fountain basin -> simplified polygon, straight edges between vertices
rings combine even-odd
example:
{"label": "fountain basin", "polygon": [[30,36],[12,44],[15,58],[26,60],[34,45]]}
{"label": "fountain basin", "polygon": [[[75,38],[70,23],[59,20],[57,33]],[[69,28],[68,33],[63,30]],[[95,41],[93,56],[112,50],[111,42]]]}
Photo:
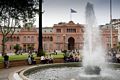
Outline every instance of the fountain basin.
{"label": "fountain basin", "polygon": [[97,66],[86,66],[84,70],[85,73],[89,75],[100,75],[101,68]]}
{"label": "fountain basin", "polygon": [[110,64],[108,65],[113,67],[112,70],[101,70],[101,73],[98,75],[91,75],[84,73],[84,69],[81,64],[82,63],[62,63],[60,64],[52,64],[40,65],[34,66],[25,70],[21,71],[19,75],[23,80],[119,80],[120,78],[118,75],[120,75],[120,69],[119,71],[120,65],[120,64]]}

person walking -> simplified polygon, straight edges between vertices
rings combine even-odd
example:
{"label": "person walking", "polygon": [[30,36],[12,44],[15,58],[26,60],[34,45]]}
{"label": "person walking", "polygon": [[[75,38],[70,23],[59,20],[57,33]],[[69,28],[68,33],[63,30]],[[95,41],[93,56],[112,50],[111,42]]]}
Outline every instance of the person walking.
{"label": "person walking", "polygon": [[4,66],[5,68],[9,68],[9,57],[6,53],[4,56]]}

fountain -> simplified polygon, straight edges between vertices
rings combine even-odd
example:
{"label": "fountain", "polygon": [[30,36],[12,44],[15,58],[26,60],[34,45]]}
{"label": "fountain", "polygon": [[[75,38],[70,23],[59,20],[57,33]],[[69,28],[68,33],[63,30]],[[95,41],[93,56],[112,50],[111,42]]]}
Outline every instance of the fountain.
{"label": "fountain", "polygon": [[[106,64],[107,64],[105,60],[105,51],[103,46],[102,45],[101,37],[100,34],[99,27],[97,27],[96,18],[94,13],[93,6],[92,4],[88,2],[86,8],[86,24],[84,36],[84,43],[83,56],[83,60],[82,64],[80,63],[70,63],[54,64],[40,65],[30,68],[26,69],[28,70],[22,70],[24,71],[20,72],[20,77],[24,78],[22,79],[25,80],[120,80],[120,64],[109,64],[109,66],[114,66],[114,68],[106,68]],[[82,66],[84,67],[81,67]]]}
{"label": "fountain", "polygon": [[96,19],[93,8],[93,5],[92,4],[88,2],[86,8],[86,25],[85,29],[84,38],[85,39],[84,42],[83,57],[84,57],[83,60],[83,64],[85,71],[86,74],[90,74],[91,75],[98,74],[96,75],[100,74],[101,68],[101,66],[102,68],[101,64],[103,65],[104,63],[105,65],[105,55],[104,55],[105,53],[103,49],[102,42],[101,43],[101,38],[100,33],[98,25],[97,27]]}

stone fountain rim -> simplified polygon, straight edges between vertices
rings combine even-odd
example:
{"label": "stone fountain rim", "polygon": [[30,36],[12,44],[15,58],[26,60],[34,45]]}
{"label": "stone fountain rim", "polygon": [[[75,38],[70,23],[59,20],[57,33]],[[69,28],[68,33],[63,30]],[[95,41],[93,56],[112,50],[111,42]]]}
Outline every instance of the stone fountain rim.
{"label": "stone fountain rim", "polygon": [[[42,68],[43,69],[44,68],[45,69],[53,67],[55,67],[59,66],[59,65],[63,67],[66,66],[71,67],[69,66],[73,67],[76,66],[76,67],[80,66],[81,68],[82,64],[81,66],[81,62],[74,62],[70,63],[61,63],[49,64],[45,64],[41,65],[40,63],[40,65],[36,65],[25,69],[20,72],[19,73],[20,78],[22,78],[22,80],[32,80],[28,78],[25,76],[25,74],[33,69],[33,70]],[[120,68],[120,64],[118,63],[109,63],[109,65],[111,65],[116,68]],[[73,64],[74,64],[74,65],[73,66]]]}
{"label": "stone fountain rim", "polygon": [[[72,67],[75,66],[81,66],[81,62],[73,62],[69,63],[62,63],[48,64],[41,64],[43,65],[39,64],[41,65],[36,65],[25,69],[20,72],[19,71],[19,76],[24,80],[32,80],[28,78],[25,76],[26,73],[33,69],[38,69],[42,68],[43,69],[44,68],[45,69],[53,67],[55,67],[59,66],[59,65],[63,67],[64,66],[72,66]],[[75,65],[73,65],[73,64],[74,64]]]}

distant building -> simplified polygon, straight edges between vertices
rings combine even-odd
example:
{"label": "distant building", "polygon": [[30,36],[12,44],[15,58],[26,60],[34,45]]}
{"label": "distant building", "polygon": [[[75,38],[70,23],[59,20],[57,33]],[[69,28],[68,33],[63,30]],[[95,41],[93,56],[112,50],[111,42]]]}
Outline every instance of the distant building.
{"label": "distant building", "polygon": [[120,42],[120,19],[112,19],[112,24],[114,28],[118,30],[118,42]]}
{"label": "distant building", "polygon": [[[118,32],[118,42],[120,42],[120,19],[112,19],[111,23],[112,21],[112,28],[117,30]],[[105,29],[106,28],[110,28],[110,24],[107,24],[99,26],[103,29],[104,28]]]}
{"label": "distant building", "polygon": [[[76,49],[78,50],[82,50],[84,43],[84,36],[83,38],[84,32],[84,24],[78,24],[80,23],[75,24],[73,21],[69,21],[68,23],[61,22],[57,24],[54,24],[53,27],[43,27],[42,29],[43,37],[42,35],[43,45],[43,49],[46,51],[51,52],[55,50],[72,50]],[[28,51],[29,49],[29,47],[31,47],[35,50],[39,49],[38,48],[38,28],[34,27],[24,27],[20,28],[16,29],[16,30],[12,38],[9,37],[9,34],[8,36],[9,40],[6,44],[6,51],[9,52],[14,52],[14,46],[17,44],[19,44],[22,48],[23,51]],[[103,26],[100,27],[102,38],[103,44],[105,48],[110,48],[110,29],[108,28],[106,28]],[[118,40],[118,33],[117,29],[113,29],[113,46],[116,47]],[[3,51],[1,50],[2,46],[2,36],[0,32],[0,51]]]}
{"label": "distant building", "polygon": [[112,24],[115,29],[119,29],[120,27],[120,19],[112,19]]}
{"label": "distant building", "polygon": [[[101,27],[101,32],[102,30],[101,34],[102,32],[102,40],[103,38],[102,42],[103,40],[105,47],[106,45],[106,48],[110,49],[111,47],[111,28],[107,25],[103,25],[103,27]],[[118,41],[118,30],[114,28],[112,30],[112,42],[113,48],[117,47]],[[106,27],[105,28],[105,26],[106,26]]]}

